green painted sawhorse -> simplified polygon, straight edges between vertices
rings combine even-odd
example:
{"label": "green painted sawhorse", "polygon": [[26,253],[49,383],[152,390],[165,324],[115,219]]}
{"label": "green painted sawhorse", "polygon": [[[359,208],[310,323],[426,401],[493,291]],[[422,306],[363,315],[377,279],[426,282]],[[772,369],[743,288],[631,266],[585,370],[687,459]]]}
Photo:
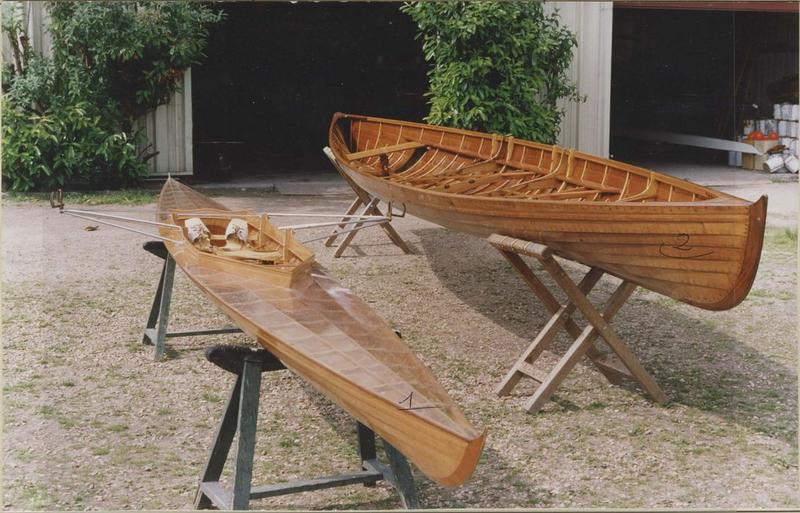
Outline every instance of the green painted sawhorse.
{"label": "green painted sawhorse", "polygon": [[[247,510],[251,500],[341,486],[360,484],[369,487],[374,486],[377,481],[386,480],[396,489],[405,508],[419,508],[415,485],[410,467],[405,457],[391,445],[384,441],[384,447],[389,463],[388,467],[376,457],[376,434],[361,423],[357,425],[361,470],[346,474],[260,486],[252,486],[252,475],[261,378],[263,372],[277,371],[286,368],[279,360],[265,349],[255,350],[246,347],[222,345],[209,348],[206,353],[207,360],[238,376],[228,400],[226,410],[218,429],[196,494],[195,509]],[[226,489],[219,481],[234,438],[238,431],[238,438],[233,485],[233,490]]]}
{"label": "green painted sawhorse", "polygon": [[164,260],[164,263],[157,288],[143,336],[142,343],[154,346],[154,360],[158,361],[162,359],[165,352],[167,338],[236,333],[242,332],[241,328],[233,327],[205,330],[196,330],[177,332],[167,332],[175,271],[175,262],[162,241],[149,241],[144,243],[143,248],[150,253]]}

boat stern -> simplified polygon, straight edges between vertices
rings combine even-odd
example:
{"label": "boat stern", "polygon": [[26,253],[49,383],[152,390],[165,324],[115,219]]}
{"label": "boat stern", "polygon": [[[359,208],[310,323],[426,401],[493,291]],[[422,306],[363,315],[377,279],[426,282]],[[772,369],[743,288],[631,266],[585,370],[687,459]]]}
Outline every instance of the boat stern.
{"label": "boat stern", "polygon": [[459,486],[465,483],[472,475],[482,453],[485,442],[487,432],[485,429],[480,436],[467,442],[462,453],[462,457],[460,461],[450,474],[437,477],[436,482],[444,486],[453,487]]}
{"label": "boat stern", "polygon": [[766,222],[768,197],[764,194],[755,202],[751,204],[749,210],[747,236],[740,272],[728,294],[718,302],[711,304],[700,304],[694,305],[709,310],[725,310],[735,307],[746,298],[753,284],[759,265],[763,244]]}

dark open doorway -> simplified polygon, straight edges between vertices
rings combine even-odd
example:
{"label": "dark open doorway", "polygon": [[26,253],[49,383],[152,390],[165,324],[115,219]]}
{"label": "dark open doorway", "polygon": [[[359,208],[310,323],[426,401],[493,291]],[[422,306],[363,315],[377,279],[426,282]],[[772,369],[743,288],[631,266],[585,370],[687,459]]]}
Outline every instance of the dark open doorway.
{"label": "dark open doorway", "polygon": [[614,7],[611,122],[611,153],[615,159],[639,163],[651,160],[716,164],[727,164],[728,154],[721,151],[638,140],[619,136],[624,129],[674,132],[734,140],[741,134],[743,119],[771,118],[774,103],[792,101],[776,93],[784,84],[797,83],[798,59],[798,16],[796,12],[747,12],[732,10],[699,10],[626,8],[624,3]]}
{"label": "dark open doorway", "polygon": [[[427,112],[424,94],[427,87],[424,61],[420,45],[415,39],[416,27],[407,16],[399,12],[400,3],[300,3],[227,3],[220,5],[228,17],[210,34],[206,60],[193,68],[193,104],[196,174],[209,179],[221,179],[218,158],[220,147],[225,147],[226,160],[232,161],[233,176],[308,170],[316,171],[330,167],[320,149],[326,145],[328,124],[334,111],[342,111],[419,121]],[[220,146],[219,141],[234,142]]]}

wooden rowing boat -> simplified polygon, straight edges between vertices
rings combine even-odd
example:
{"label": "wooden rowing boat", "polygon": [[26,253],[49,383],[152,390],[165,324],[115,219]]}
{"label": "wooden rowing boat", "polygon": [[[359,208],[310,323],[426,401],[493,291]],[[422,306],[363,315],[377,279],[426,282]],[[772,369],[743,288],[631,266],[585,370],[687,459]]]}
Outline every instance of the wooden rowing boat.
{"label": "wooden rowing boat", "polygon": [[557,255],[594,267],[670,297],[709,310],[729,309],[744,300],[752,285],[759,262],[765,224],[767,196],[753,202],[638,167],[563,148],[500,136],[449,128],[356,115],[336,113],[329,128],[329,145],[337,164],[348,179],[379,199],[404,205],[410,213],[441,225],[485,237],[493,232],[548,245]]}
{"label": "wooden rowing boat", "polygon": [[234,211],[169,178],[163,188],[158,202],[157,221],[165,224],[159,230],[170,253],[189,278],[244,331],[255,338],[289,368],[378,434],[404,454],[435,482],[445,485],[460,485],[470,476],[481,453],[485,435],[473,428],[432,374],[385,323],[361,300],[334,280],[314,259],[313,253],[294,239],[290,230],[279,230],[270,223],[268,216],[246,211]]}

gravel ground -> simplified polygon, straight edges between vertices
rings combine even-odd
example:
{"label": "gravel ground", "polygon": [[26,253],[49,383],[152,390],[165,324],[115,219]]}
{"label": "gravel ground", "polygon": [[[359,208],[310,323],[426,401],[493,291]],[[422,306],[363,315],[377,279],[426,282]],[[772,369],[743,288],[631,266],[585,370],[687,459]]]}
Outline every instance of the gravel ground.
{"label": "gravel ground", "polygon": [[[488,444],[473,478],[461,488],[442,488],[416,473],[422,503],[428,507],[497,507],[754,508],[799,507],[797,451],[796,237],[781,228],[770,229],[757,280],[748,299],[730,312],[705,312],[640,289],[612,322],[672,399],[666,406],[653,405],[637,386],[611,386],[589,365],[579,365],[539,415],[527,415],[521,408],[532,387],[522,383],[509,398],[497,399],[492,389],[549,316],[505,261],[484,242],[410,217],[393,222],[416,252],[405,256],[376,229],[361,232],[343,258],[332,259],[332,250],[312,242],[317,258],[386,319],[430,367],[476,426],[489,428]],[[168,359],[156,364],[139,340],[160,269],[160,261],[140,249],[143,237],[106,227],[86,232],[87,221],[60,216],[42,203],[4,204],[2,225],[3,277],[3,507],[14,510],[69,509],[188,509],[233,377],[205,361],[202,350],[215,343],[253,343],[242,335],[169,340]],[[288,371],[264,375],[254,480],[258,484],[353,470],[357,456],[354,424],[345,414]],[[400,503],[390,488],[380,483],[375,489],[355,486],[258,501],[258,508],[349,509],[398,508]],[[178,272],[174,291],[171,327],[178,328],[225,326],[227,319]],[[218,198],[230,207],[327,212],[344,211],[350,198],[285,197],[274,195]],[[93,207],[150,219],[153,205]],[[595,299],[601,300],[613,290],[615,280],[604,278]],[[552,364],[568,343],[564,337],[543,359]],[[565,264],[577,278],[582,267]]]}

